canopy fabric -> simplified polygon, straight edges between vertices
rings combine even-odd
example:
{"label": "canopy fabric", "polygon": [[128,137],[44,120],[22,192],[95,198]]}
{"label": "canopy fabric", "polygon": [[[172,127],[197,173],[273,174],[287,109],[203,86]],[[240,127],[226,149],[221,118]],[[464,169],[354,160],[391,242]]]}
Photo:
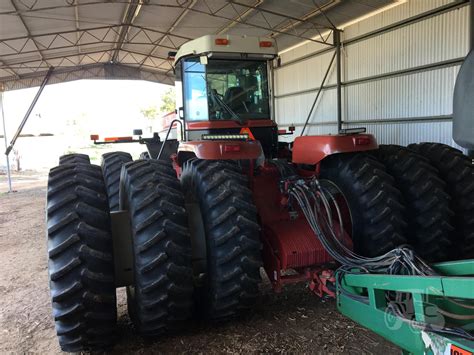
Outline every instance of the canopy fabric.
{"label": "canopy fabric", "polygon": [[0,5],[0,82],[4,91],[40,85],[43,78],[49,67],[55,67],[54,73],[49,82],[53,83],[87,78],[120,79],[142,79],[167,84],[173,84],[173,72],[172,63],[168,58],[168,52],[177,50],[186,41],[208,34],[231,34],[275,37],[280,51],[303,41],[311,41],[331,46],[330,32],[335,27],[400,0],[173,0],[1,0]]}

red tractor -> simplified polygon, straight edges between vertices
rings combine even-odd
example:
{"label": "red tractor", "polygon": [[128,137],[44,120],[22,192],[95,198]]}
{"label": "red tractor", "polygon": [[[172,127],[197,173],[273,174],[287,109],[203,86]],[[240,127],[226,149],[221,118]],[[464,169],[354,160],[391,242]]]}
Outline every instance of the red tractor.
{"label": "red tractor", "polygon": [[[184,44],[175,56],[175,67],[178,111],[176,119],[170,120],[165,135],[136,139],[149,147],[149,158],[132,161],[130,154],[119,152],[104,154],[102,167],[91,165],[87,156],[76,154],[61,157],[59,166],[52,169],[49,177],[47,211],[50,284],[57,332],[62,349],[68,351],[106,348],[113,344],[116,315],[115,287],[127,286],[128,310],[138,332],[145,335],[155,335],[186,325],[186,320],[195,315],[214,320],[227,319],[250,309],[258,299],[262,266],[277,293],[288,283],[307,282],[314,293],[335,295],[334,271],[340,264],[335,248],[372,260],[406,243],[426,260],[436,261],[449,259],[454,238],[465,247],[466,257],[473,257],[474,226],[471,219],[454,218],[453,206],[457,215],[473,215],[474,189],[464,193],[445,184],[453,178],[444,166],[445,160],[456,159],[454,170],[468,165],[458,152],[445,146],[421,144],[415,147],[424,157],[409,149],[396,146],[379,147],[374,137],[361,129],[341,131],[338,135],[300,136],[290,142],[280,141],[279,136],[291,139],[295,128],[280,130],[272,119],[270,64],[278,52],[274,39],[231,36],[206,36]],[[470,172],[464,181],[474,181]],[[116,142],[134,141],[116,138]],[[320,239],[321,234],[331,238]]]}

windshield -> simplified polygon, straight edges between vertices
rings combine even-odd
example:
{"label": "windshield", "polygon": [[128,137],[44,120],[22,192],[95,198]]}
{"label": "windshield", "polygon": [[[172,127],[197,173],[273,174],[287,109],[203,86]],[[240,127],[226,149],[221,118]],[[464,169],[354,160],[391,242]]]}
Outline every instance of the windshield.
{"label": "windshield", "polygon": [[186,119],[191,121],[206,120],[220,120],[233,119],[237,120],[260,119],[270,119],[268,89],[267,65],[265,61],[251,61],[210,59],[207,65],[200,64],[199,58],[187,58],[183,64],[183,77]]}

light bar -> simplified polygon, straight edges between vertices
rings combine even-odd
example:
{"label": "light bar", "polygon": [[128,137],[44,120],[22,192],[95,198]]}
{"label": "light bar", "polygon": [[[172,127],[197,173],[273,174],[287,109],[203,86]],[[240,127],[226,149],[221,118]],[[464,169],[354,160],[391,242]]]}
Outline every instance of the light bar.
{"label": "light bar", "polygon": [[249,139],[249,135],[247,134],[235,134],[223,135],[203,134],[202,137],[203,140],[240,140],[244,141]]}
{"label": "light bar", "polygon": [[341,129],[339,130],[339,134],[353,134],[364,133],[366,132],[366,128],[365,127],[361,127],[359,128]]}

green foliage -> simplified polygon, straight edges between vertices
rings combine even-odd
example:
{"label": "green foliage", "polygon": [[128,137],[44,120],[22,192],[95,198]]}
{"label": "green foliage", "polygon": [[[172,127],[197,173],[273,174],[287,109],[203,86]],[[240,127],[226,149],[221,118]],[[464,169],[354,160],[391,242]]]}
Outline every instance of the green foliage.
{"label": "green foliage", "polygon": [[170,88],[164,92],[161,98],[161,104],[159,110],[155,105],[145,108],[141,109],[140,111],[144,118],[151,120],[153,120],[166,114],[175,111],[176,107],[176,103],[175,94],[174,88]]}
{"label": "green foliage", "polygon": [[169,88],[163,95],[161,99],[162,103],[160,107],[160,111],[162,114],[166,114],[176,110],[176,101],[175,92],[174,88]]}
{"label": "green foliage", "polygon": [[140,110],[141,114],[146,118],[150,120],[154,120],[158,115],[158,111],[156,107],[157,106],[151,106],[147,108],[145,108]]}

